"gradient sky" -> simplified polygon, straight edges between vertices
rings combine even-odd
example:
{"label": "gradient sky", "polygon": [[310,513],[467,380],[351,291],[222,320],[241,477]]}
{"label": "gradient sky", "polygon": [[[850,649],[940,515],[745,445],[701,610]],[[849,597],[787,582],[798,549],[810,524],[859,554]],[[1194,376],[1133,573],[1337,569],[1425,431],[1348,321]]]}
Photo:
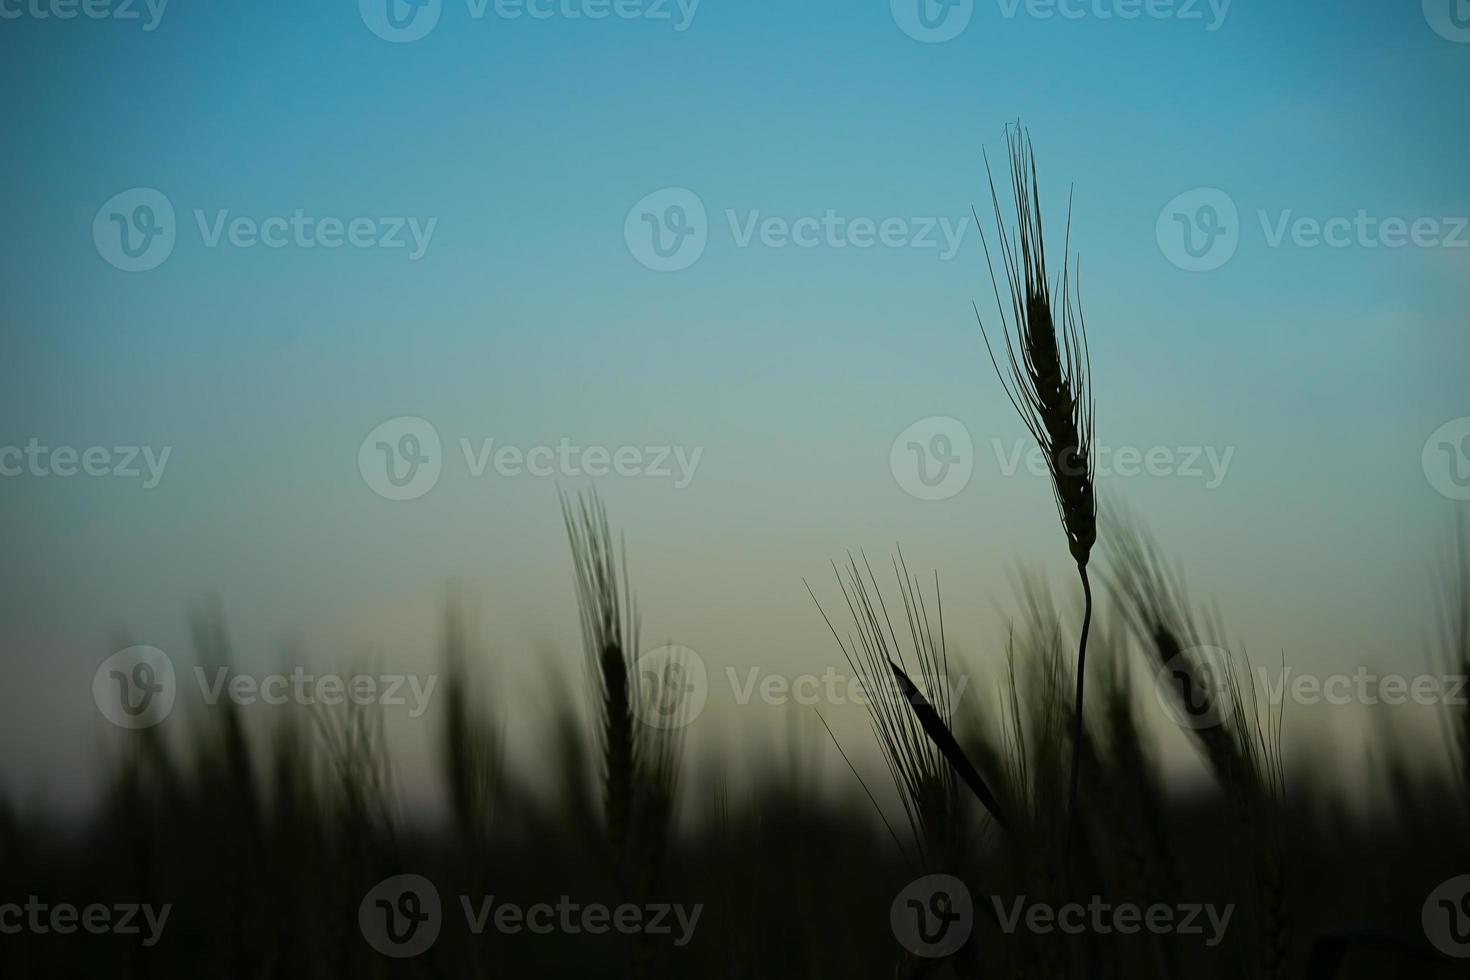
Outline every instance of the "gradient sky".
{"label": "gradient sky", "polygon": [[[886,0],[754,4],[704,0],[683,32],[670,20],[473,17],[464,0],[445,0],[434,31],[410,44],[375,36],[354,2],[170,3],[153,31],[137,20],[36,18],[37,0],[0,0],[0,79],[5,91],[0,250],[0,445],[172,446],[164,479],[0,477],[0,635],[13,679],[0,733],[4,786],[23,794],[67,795],[117,739],[90,703],[92,672],[126,638],[190,659],[185,620],[190,604],[218,596],[249,670],[288,662],[288,641],[324,665],[367,651],[383,666],[430,670],[445,585],[458,581],[501,663],[503,703],[547,655],[575,665],[576,623],[554,479],[467,475],[457,442],[703,447],[700,468],[687,490],[653,477],[599,480],[616,523],[626,530],[648,637],[688,643],[710,664],[793,674],[841,661],[801,582],[835,598],[827,562],[858,546],[942,573],[953,642],[980,656],[997,652],[1012,571],[1022,562],[1053,574],[1069,603],[1072,573],[1044,480],[1001,473],[991,439],[1010,447],[1023,431],[992,374],[970,304],[995,312],[976,229],[948,262],[934,249],[739,246],[725,214],[963,221],[975,204],[990,228],[981,149],[1002,160],[1004,124],[1019,117],[1032,130],[1051,230],[1060,232],[1069,188],[1096,382],[1099,441],[1106,446],[1234,448],[1218,488],[1187,477],[1112,477],[1100,486],[1135,505],[1251,649],[1314,671],[1425,665],[1431,567],[1455,512],[1420,465],[1425,439],[1445,421],[1468,415],[1470,232],[1454,247],[1272,247],[1259,217],[1450,219],[1470,214],[1470,45],[1438,34],[1419,4],[1235,1],[1222,18],[1101,18],[1116,0],[1088,0],[1081,18],[1045,17],[978,0],[966,30],[942,44],[907,37]],[[192,213],[438,219],[427,250],[205,247]],[[445,442],[444,475],[426,497],[397,503],[374,494],[357,471],[358,445],[386,418],[428,418]],[[93,217],[111,196],[138,186],[160,190],[177,210],[177,246],[158,269],[128,274],[108,264],[93,243]],[[889,447],[904,428],[931,415],[959,418],[975,442],[974,478],[944,501],[915,500],[890,473]],[[709,211],[708,248],[687,270],[645,269],[624,241],[625,218],[643,196],[670,186],[692,190]],[[1165,205],[1193,188],[1220,188],[1239,210],[1237,252],[1213,272],[1178,269],[1155,235]],[[732,745],[763,739],[768,717],[712,704],[745,732]]]}

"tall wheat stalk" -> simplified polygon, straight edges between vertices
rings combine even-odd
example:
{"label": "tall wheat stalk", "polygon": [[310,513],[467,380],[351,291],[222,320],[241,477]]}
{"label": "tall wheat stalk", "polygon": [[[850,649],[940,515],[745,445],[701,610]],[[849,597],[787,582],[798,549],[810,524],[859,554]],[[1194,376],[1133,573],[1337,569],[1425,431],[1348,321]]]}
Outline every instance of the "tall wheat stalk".
{"label": "tall wheat stalk", "polygon": [[989,246],[981,232],[1005,342],[1005,366],[1001,365],[976,305],[986,348],[1008,397],[1045,455],[1059,515],[1083,588],[1085,608],[1078,649],[1068,801],[1069,826],[1073,826],[1082,742],[1086,648],[1092,613],[1092,595],[1086,567],[1097,535],[1093,453],[1094,421],[1088,346],[1077,281],[1069,265],[1070,203],[1062,269],[1053,284],[1048,275],[1035,162],[1029,133],[1018,125],[1007,133],[1015,227],[1008,232],[987,158],[986,165],[998,235],[998,253],[1008,283],[1009,305],[1002,300]]}

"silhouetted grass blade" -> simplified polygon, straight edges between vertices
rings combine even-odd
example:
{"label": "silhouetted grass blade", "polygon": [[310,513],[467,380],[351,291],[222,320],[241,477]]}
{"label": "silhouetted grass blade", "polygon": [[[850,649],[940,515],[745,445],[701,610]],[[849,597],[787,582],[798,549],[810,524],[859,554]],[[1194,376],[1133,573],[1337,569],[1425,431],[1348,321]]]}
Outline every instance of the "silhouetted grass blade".
{"label": "silhouetted grass blade", "polygon": [[898,665],[889,660],[889,665],[900,685],[906,698],[924,730],[955,771],[1003,829],[1009,830],[998,800],[964,753],[948,728],[933,707]]}

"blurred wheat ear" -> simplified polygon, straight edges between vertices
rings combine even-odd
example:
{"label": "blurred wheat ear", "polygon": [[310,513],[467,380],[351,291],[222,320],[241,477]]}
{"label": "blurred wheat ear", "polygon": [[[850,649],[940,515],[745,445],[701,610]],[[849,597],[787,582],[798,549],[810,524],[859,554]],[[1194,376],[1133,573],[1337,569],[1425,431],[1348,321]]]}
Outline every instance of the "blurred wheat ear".
{"label": "blurred wheat ear", "polygon": [[560,501],[574,562],[576,585],[583,635],[600,710],[599,731],[603,757],[604,812],[610,841],[616,853],[626,850],[630,829],[635,759],[635,736],[632,706],[638,680],[630,659],[637,649],[638,621],[624,562],[621,576],[606,510],[594,492],[576,497],[575,504],[563,494]]}
{"label": "blurred wheat ear", "polygon": [[[1465,519],[1465,511],[1457,512],[1455,531],[1452,546],[1442,558],[1439,574],[1439,589],[1436,599],[1438,638],[1441,647],[1444,667],[1449,675],[1470,676],[1470,528]],[[1470,792],[1470,708],[1463,706],[1448,717],[1450,742],[1458,756],[1459,772],[1463,788]]]}
{"label": "blurred wheat ear", "polygon": [[[1285,785],[1282,744],[1282,715],[1267,705],[1263,716],[1251,675],[1249,657],[1231,652],[1218,612],[1202,621],[1194,614],[1181,571],[1167,563],[1152,535],[1123,507],[1109,505],[1109,585],[1157,669],[1181,669],[1194,680],[1194,705],[1217,722],[1188,728],[1221,785],[1234,816],[1242,854],[1250,854],[1256,900],[1257,976],[1269,980],[1285,977],[1295,929],[1287,873],[1288,845],[1284,829]],[[1205,649],[1220,650],[1221,662],[1210,664]],[[1223,674],[1214,685],[1202,682],[1212,669]],[[1167,687],[1183,708],[1183,691]]]}
{"label": "blurred wheat ear", "polygon": [[645,691],[637,668],[639,620],[627,574],[626,549],[614,541],[604,505],[594,490],[573,499],[561,494],[561,506],[572,553],[585,648],[599,709],[599,740],[602,750],[603,802],[609,840],[619,872],[628,874],[627,887],[646,896],[656,885],[676,806],[682,739],[682,725],[654,726],[639,720],[640,695],[656,695],[673,717],[682,718],[682,692],[674,687]]}
{"label": "blurred wheat ear", "polygon": [[[625,894],[635,902],[647,902],[658,888],[675,814],[682,744],[682,724],[652,726],[638,711],[647,706],[639,694],[651,694],[674,719],[683,719],[683,692],[663,678],[641,678],[638,669],[639,620],[627,574],[626,549],[620,541],[615,545],[605,508],[594,490],[571,500],[563,493],[559,496],[572,554],[585,649],[599,706],[599,732],[603,758],[604,811],[614,871]],[[653,975],[657,953],[647,933],[638,935],[631,945],[631,975],[641,979]],[[669,665],[682,668],[682,661],[674,654]],[[645,680],[659,686],[640,691]]]}
{"label": "blurred wheat ear", "polygon": [[1094,421],[1088,346],[1077,281],[1069,265],[1070,202],[1062,268],[1054,283],[1048,277],[1035,161],[1029,134],[1019,124],[1007,133],[1015,224],[1013,232],[1007,230],[987,156],[986,165],[997,229],[999,255],[1008,285],[1010,313],[1002,299],[988,243],[981,232],[1005,342],[1005,367],[999,361],[976,305],[976,313],[992,363],[1010,400],[1045,455],[1060,519],[1083,586],[1085,608],[1078,651],[1068,803],[1069,823],[1075,807],[1082,739],[1086,647],[1092,612],[1092,595],[1086,567],[1096,538],[1097,513],[1092,452]]}
{"label": "blurred wheat ear", "polygon": [[477,855],[486,842],[491,831],[504,770],[503,739],[500,731],[472,698],[470,643],[462,609],[457,598],[451,598],[445,609],[445,624],[442,644],[446,676],[446,703],[440,735],[442,772],[447,786],[453,819],[466,851]]}

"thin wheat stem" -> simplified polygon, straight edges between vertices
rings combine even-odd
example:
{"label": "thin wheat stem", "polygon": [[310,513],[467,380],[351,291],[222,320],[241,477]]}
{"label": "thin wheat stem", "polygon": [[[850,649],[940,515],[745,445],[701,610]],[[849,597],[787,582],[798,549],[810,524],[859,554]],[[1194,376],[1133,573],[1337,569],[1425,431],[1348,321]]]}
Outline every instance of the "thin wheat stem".
{"label": "thin wheat stem", "polygon": [[1079,644],[1076,674],[1076,688],[1072,736],[1072,754],[1068,803],[1069,843],[1075,836],[1077,817],[1076,802],[1083,736],[1084,714],[1085,665],[1086,649],[1092,614],[1092,594],[1085,564],[1079,564],[1078,569],[1084,591],[1085,609]]}

